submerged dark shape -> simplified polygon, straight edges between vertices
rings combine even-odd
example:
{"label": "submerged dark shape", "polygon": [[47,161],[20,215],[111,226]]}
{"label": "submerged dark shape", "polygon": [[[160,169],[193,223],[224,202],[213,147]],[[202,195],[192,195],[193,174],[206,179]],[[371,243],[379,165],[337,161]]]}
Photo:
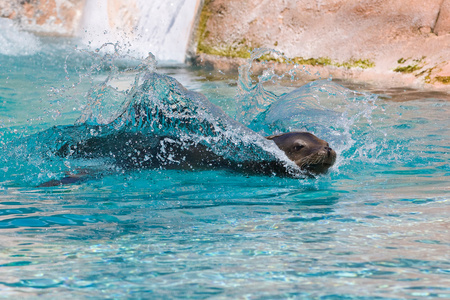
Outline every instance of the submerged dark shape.
{"label": "submerged dark shape", "polygon": [[[180,83],[171,77],[155,73],[149,73],[142,84],[136,87],[126,100],[122,109],[111,122],[104,124],[91,124],[87,115],[79,125],[57,126],[38,134],[35,138],[45,145],[42,152],[61,158],[75,160],[104,160],[98,163],[113,165],[123,170],[132,169],[209,169],[224,168],[248,174],[255,174],[296,177],[323,173],[333,164],[336,155],[334,151],[331,159],[324,161],[315,160],[308,163],[295,158],[286,146],[293,134],[273,136],[266,139],[228,116],[221,109],[214,105],[202,94],[185,89]],[[60,180],[53,180],[41,186],[50,186],[76,182],[90,175],[83,170],[81,175],[71,174]],[[308,136],[310,144],[325,142],[310,134]],[[293,160],[300,168],[295,167]]]}

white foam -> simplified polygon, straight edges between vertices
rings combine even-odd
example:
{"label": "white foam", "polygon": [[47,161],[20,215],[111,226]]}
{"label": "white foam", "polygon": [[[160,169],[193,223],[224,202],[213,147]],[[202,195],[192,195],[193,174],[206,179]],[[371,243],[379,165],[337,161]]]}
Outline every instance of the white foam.
{"label": "white foam", "polygon": [[27,32],[22,31],[14,24],[12,20],[0,18],[0,54],[4,55],[19,56],[32,55],[41,50],[41,44],[38,38],[32,34]]}

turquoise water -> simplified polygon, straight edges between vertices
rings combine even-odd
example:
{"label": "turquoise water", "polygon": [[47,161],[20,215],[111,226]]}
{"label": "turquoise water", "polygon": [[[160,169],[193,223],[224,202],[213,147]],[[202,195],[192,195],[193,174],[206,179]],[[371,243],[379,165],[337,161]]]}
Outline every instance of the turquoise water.
{"label": "turquoise water", "polygon": [[[371,90],[364,86],[343,87],[339,82],[327,79],[300,86],[295,79],[302,74],[302,66],[286,74],[276,74],[270,70],[247,77],[251,63],[241,69],[241,77],[180,66],[154,66],[151,58],[145,62],[120,55],[77,51],[72,41],[39,40],[35,51],[26,55],[0,54],[0,288],[0,297],[20,298],[102,298],[285,299],[422,299],[450,297],[449,189],[450,185],[450,103],[446,94],[399,89]],[[295,130],[308,130],[328,141],[338,154],[338,161],[328,174],[315,178],[250,175],[219,168],[201,170],[125,169],[101,158],[88,160],[56,155],[50,151],[55,140],[39,133],[54,126],[69,125],[91,126],[108,123],[133,104],[135,92],[141,92],[146,104],[166,106],[142,92],[147,74],[155,71],[176,79],[189,90],[200,92],[229,115],[262,135]],[[188,124],[207,122],[216,128],[220,147],[211,142],[208,146],[234,159],[247,155],[284,158],[250,131],[233,131],[232,121],[209,111],[205,117]],[[70,185],[42,188],[37,185],[80,169],[94,170],[96,177]],[[198,142],[207,143],[209,134],[199,134],[199,126],[156,128],[171,136],[196,135]],[[189,98],[180,92],[175,104],[186,101],[186,114],[195,112],[197,97]],[[123,122],[126,129],[150,133],[149,127]],[[169,110],[172,124],[184,117]],[[163,83],[154,86],[157,93],[167,91]],[[243,148],[241,153],[233,145]]]}

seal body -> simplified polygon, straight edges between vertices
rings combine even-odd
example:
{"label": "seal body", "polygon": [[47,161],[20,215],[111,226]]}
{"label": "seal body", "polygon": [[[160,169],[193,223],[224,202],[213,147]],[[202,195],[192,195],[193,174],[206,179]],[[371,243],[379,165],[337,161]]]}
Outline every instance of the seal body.
{"label": "seal body", "polygon": [[[289,176],[284,164],[279,160],[265,161],[266,160],[235,162],[217,154],[207,147],[197,143],[186,141],[180,141],[167,137],[148,136],[138,132],[133,133],[117,132],[111,136],[103,137],[91,137],[74,144],[64,143],[55,154],[61,157],[77,159],[96,159],[101,158],[106,159],[122,169],[150,169],[154,168],[191,170],[198,169],[229,169],[252,175],[250,174],[285,176]],[[330,148],[327,142],[308,132],[293,132],[266,137],[268,140],[272,140],[300,169],[306,171],[306,175],[313,176],[326,173],[336,160],[336,152]],[[70,173],[64,178],[43,183],[39,187],[46,187],[77,183],[96,178],[108,172],[92,170],[80,170],[74,174]],[[75,126],[68,126],[66,131],[75,130]]]}
{"label": "seal body", "polygon": [[[124,170],[143,169],[176,169],[181,170],[228,169],[248,174],[273,175],[284,176],[288,171],[283,162],[276,159],[268,160],[251,160],[235,161],[222,155],[216,154],[210,147],[186,138],[182,140],[173,137],[148,135],[138,132],[123,132],[119,131],[105,137],[90,137],[75,143],[63,143],[55,153],[58,157],[77,159],[104,159],[108,162]],[[69,126],[65,129],[73,130],[74,126]]]}
{"label": "seal body", "polygon": [[313,175],[323,174],[327,172],[330,167],[335,163],[336,157],[336,152],[331,148],[327,142],[308,132],[291,132],[278,135],[274,135],[267,137],[267,139],[274,141],[279,148],[284,151],[288,158],[296,163],[297,166]]}

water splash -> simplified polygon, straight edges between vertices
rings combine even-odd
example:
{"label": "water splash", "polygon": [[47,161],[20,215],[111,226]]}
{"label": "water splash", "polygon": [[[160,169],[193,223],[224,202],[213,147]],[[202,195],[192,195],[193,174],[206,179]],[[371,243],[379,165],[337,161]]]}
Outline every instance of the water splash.
{"label": "water splash", "polygon": [[[346,164],[344,160],[357,160],[370,163],[387,163],[395,161],[400,158],[396,152],[407,145],[408,141],[400,141],[398,135],[392,132],[393,128],[386,128],[382,125],[385,120],[396,117],[395,112],[386,112],[380,102],[379,96],[373,94],[353,91],[334,82],[330,79],[311,82],[284,94],[278,95],[266,89],[265,84],[271,82],[276,82],[286,78],[296,81],[295,74],[307,72],[305,67],[294,63],[280,52],[270,49],[256,49],[251,53],[251,57],[246,64],[239,68],[238,94],[236,100],[238,109],[236,117],[239,121],[260,134],[265,135],[295,131],[306,131],[311,132],[328,141],[338,153],[338,160],[334,169]],[[265,68],[261,75],[257,76],[257,82],[252,79],[253,74],[252,68],[256,61],[267,59],[284,62],[292,68],[278,75],[273,68]]]}
{"label": "water splash", "polygon": [[86,4],[83,25],[82,38],[85,44],[91,47],[98,47],[108,42],[119,42],[121,46],[128,47],[130,55],[141,58],[145,58],[150,50],[159,61],[169,61],[179,63],[184,62],[189,40],[194,24],[195,16],[199,7],[200,1],[196,0],[179,0],[171,1],[157,0],[150,1],[138,0],[128,1],[126,6],[115,1],[97,0],[88,0]]}
{"label": "water splash", "polygon": [[[253,60],[270,53],[280,54],[272,50],[259,49],[252,53],[252,60],[241,68],[236,99],[240,110],[237,117],[240,122],[235,121],[201,94],[188,90],[173,78],[157,73],[154,55],[150,55],[143,60],[124,54],[118,44],[107,43],[93,52],[81,51],[93,63],[79,75],[80,82],[74,85],[74,90],[83,86],[82,82],[87,81],[91,85],[83,100],[81,114],[74,125],[54,127],[35,135],[2,146],[5,151],[1,158],[0,168],[15,169],[12,174],[24,174],[20,181],[36,184],[54,178],[59,178],[66,173],[91,167],[116,170],[131,166],[135,168],[148,167],[156,168],[184,164],[183,157],[176,154],[192,147],[206,149],[216,157],[220,157],[237,165],[256,161],[281,162],[286,173],[297,174],[297,169],[272,142],[265,139],[265,135],[298,130],[311,132],[328,141],[338,154],[338,159],[333,172],[341,172],[355,163],[380,164],[405,159],[402,149],[408,146],[409,141],[400,142],[398,134],[382,125],[386,119],[395,118],[395,113],[385,113],[376,95],[359,93],[343,87],[330,80],[320,80],[279,95],[269,91],[264,87],[267,82],[291,77],[303,67],[293,64],[292,69],[279,75],[272,69],[266,68],[257,82],[253,82],[251,70]],[[19,158],[13,163],[11,157]],[[67,103],[73,103],[69,97]]]}
{"label": "water splash", "polygon": [[254,85],[251,77],[252,73],[251,69],[253,62],[265,55],[283,56],[280,52],[270,49],[263,48],[259,49],[252,50],[251,57],[247,63],[239,67],[238,92],[236,98],[237,106],[236,117],[238,121],[245,125],[249,125],[263,113],[267,108],[271,104],[277,100],[277,96],[263,88],[263,84],[268,81],[273,79],[274,77],[278,77],[272,69],[266,69],[261,76],[258,76],[258,83]]}
{"label": "water splash", "polygon": [[[74,125],[56,126],[44,131],[16,141],[5,146],[7,154],[3,157],[7,168],[28,169],[23,181],[37,183],[54,178],[61,178],[63,174],[94,167],[97,172],[114,172],[118,169],[164,168],[176,166],[194,168],[199,159],[207,166],[209,159],[197,158],[200,154],[211,158],[210,169],[221,165],[253,171],[271,174],[279,172],[295,176],[303,174],[272,142],[232,119],[218,107],[213,104],[202,94],[188,90],[172,77],[157,73],[155,57],[151,54],[144,60],[132,60],[129,56],[120,54],[120,47],[116,44],[107,43],[93,53],[87,52],[94,62],[83,76],[93,85],[86,95],[86,103],[83,107],[81,115]],[[20,157],[15,166],[10,164],[8,157]],[[103,48],[110,48],[110,53],[105,52]],[[14,171],[17,175],[21,171]]]}
{"label": "water splash", "polygon": [[120,109],[129,104],[129,94],[134,93],[144,75],[149,72],[155,72],[157,63],[153,54],[149,52],[147,57],[141,60],[136,59],[126,54],[124,54],[119,44],[105,43],[93,52],[81,50],[90,55],[94,62],[85,76],[91,79],[96,76],[99,71],[102,75],[106,72],[106,79],[94,85],[89,91],[86,98],[87,104],[85,105],[81,115],[75,123],[80,124],[84,123],[88,124],[97,125],[107,124],[113,121],[120,113]]}

